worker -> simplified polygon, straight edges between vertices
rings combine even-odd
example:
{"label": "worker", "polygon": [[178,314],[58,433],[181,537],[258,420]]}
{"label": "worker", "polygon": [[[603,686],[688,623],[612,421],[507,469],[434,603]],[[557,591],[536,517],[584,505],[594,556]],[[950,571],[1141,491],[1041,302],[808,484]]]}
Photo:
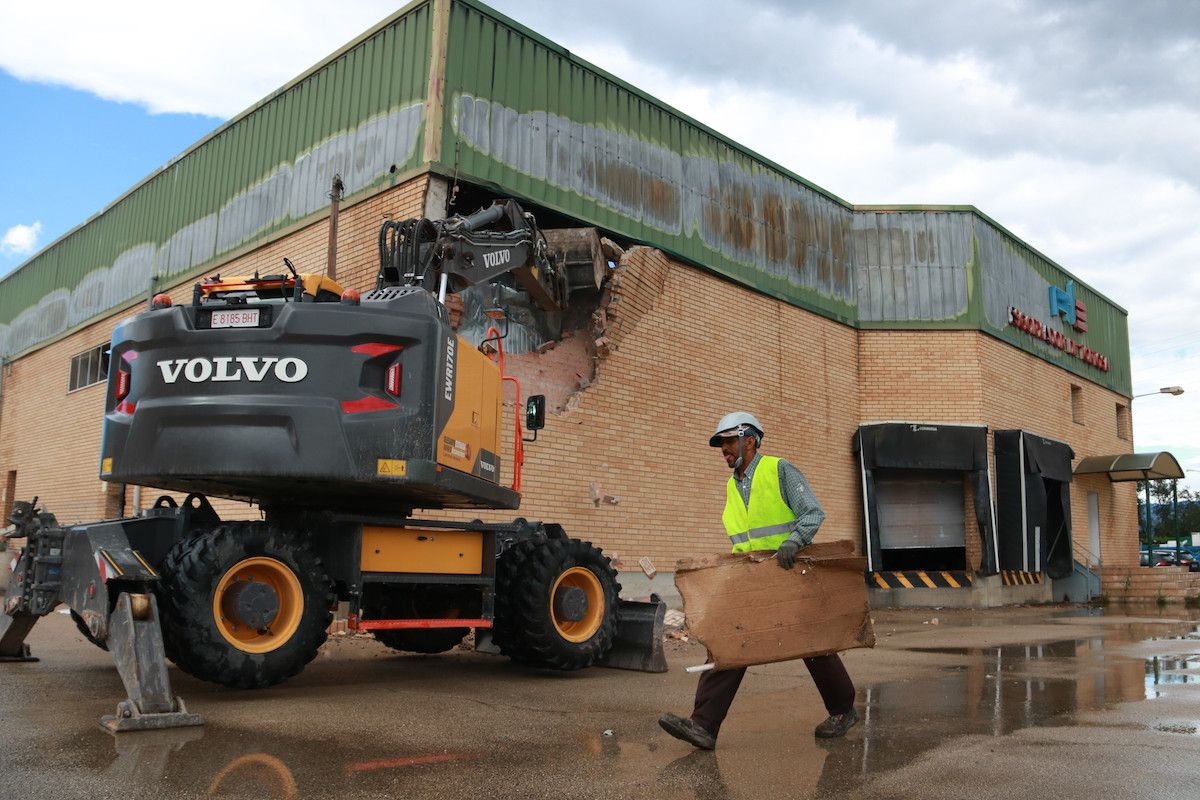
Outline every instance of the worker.
{"label": "worker", "polygon": [[[728,482],[723,521],[734,552],[775,551],[775,560],[782,569],[792,570],[799,551],[811,543],[825,515],[801,471],[784,459],[760,455],[759,448],[765,432],[763,427],[752,414],[740,410],[722,417],[708,445],[720,448],[728,466],[734,471]],[[719,730],[746,672],[744,668],[707,671],[700,678],[690,719],[663,713],[658,724],[671,735],[702,749],[714,750]],[[814,731],[818,738],[842,737],[859,719],[854,707],[855,688],[837,653],[803,659],[830,715]]]}

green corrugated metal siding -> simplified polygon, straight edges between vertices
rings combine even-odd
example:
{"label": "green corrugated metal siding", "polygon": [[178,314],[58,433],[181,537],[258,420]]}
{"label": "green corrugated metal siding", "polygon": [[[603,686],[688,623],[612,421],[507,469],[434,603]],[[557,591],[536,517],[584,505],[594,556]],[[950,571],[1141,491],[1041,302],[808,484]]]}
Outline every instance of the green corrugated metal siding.
{"label": "green corrugated metal siding", "polygon": [[349,193],[388,187],[393,175],[419,165],[431,42],[431,4],[421,2],[406,9],[312,71],[226,125],[150,177],[85,224],[73,230],[0,282],[0,351],[14,353],[147,291],[152,274],[168,279],[263,238],[324,208],[333,172],[341,172]]}
{"label": "green corrugated metal siding", "polygon": [[570,56],[566,51],[476,4],[455,1],[451,7],[441,166],[450,173],[497,186],[580,219],[657,246],[771,294],[851,323],[856,313],[850,247],[851,209],[843,202],[808,185],[621,82]]}
{"label": "green corrugated metal siding", "polygon": [[[1132,393],[1127,317],[1124,311],[991,220],[980,216],[975,226],[978,255],[980,327],[1023,349],[1091,380],[1127,394]],[[1010,325],[1008,311],[1011,306],[1044,323],[1048,322],[1064,336],[1109,358],[1109,369],[1107,373]],[[1087,331],[1079,332],[1050,313],[1049,290],[1051,286],[1064,290],[1072,280],[1076,298],[1086,304]]]}

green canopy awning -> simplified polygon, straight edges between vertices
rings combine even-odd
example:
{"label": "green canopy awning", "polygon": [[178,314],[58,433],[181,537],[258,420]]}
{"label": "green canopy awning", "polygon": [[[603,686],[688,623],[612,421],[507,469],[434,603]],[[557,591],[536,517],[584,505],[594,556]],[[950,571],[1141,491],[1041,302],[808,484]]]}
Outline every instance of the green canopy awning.
{"label": "green canopy awning", "polygon": [[1101,473],[1107,473],[1111,482],[1175,479],[1183,478],[1185,474],[1175,457],[1167,451],[1152,453],[1135,453],[1115,455],[1092,456],[1082,459],[1074,470],[1074,475]]}

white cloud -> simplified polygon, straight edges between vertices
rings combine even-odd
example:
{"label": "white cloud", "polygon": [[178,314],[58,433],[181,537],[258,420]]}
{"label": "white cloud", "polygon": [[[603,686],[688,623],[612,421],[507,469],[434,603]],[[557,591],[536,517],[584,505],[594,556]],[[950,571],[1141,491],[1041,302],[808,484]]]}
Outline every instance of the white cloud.
{"label": "white cloud", "polygon": [[66,86],[91,92],[105,99],[140,104],[153,113],[176,112],[231,117],[266,96],[397,10],[403,4],[390,0],[355,0],[341,4],[308,0],[208,0],[202,7],[154,0],[123,0],[117,4],[69,0],[54,5],[53,12],[40,3],[5,3],[0,6],[0,67],[21,79]]}
{"label": "white cloud", "polygon": [[7,256],[21,256],[28,255],[34,252],[38,245],[38,239],[43,225],[36,221],[31,225],[17,224],[8,229],[0,240],[0,254]]}

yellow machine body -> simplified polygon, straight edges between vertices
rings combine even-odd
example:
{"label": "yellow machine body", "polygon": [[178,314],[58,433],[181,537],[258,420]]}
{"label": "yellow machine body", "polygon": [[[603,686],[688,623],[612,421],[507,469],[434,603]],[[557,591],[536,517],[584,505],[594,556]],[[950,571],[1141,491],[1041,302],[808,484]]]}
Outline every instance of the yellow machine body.
{"label": "yellow machine body", "polygon": [[426,530],[377,526],[363,526],[362,537],[361,572],[449,574],[481,574],[483,567],[483,532],[448,530]]}
{"label": "yellow machine body", "polygon": [[502,401],[502,380],[497,363],[458,336],[455,356],[453,409],[445,425],[440,432],[437,448],[437,464],[495,482],[500,480],[500,448]]}

